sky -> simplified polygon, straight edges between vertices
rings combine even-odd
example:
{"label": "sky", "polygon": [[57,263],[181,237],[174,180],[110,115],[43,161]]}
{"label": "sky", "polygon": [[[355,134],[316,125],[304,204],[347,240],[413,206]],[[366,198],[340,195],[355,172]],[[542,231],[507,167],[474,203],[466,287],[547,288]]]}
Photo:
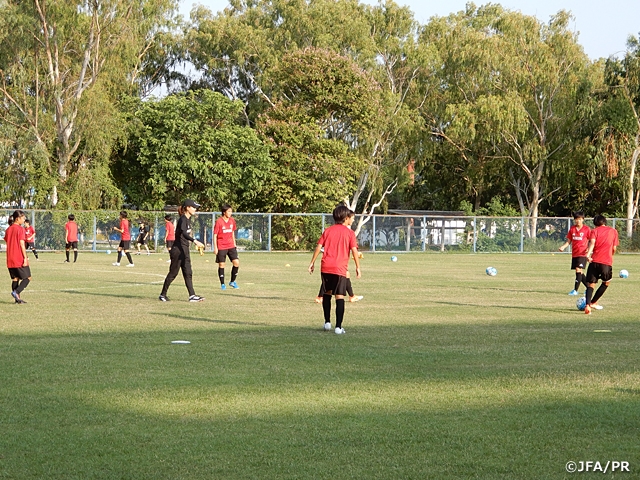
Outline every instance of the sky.
{"label": "sky", "polygon": [[[638,35],[640,31],[640,0],[504,0],[495,2],[508,9],[536,16],[539,20],[547,22],[551,16],[563,9],[571,12],[575,19],[571,28],[578,33],[578,41],[592,60],[613,55],[621,56],[626,49],[628,35]],[[433,16],[444,16],[464,9],[469,0],[449,0],[445,2],[430,0],[395,0],[398,4],[407,6],[412,10],[417,21],[424,25]],[[194,4],[206,6],[215,13],[224,9],[229,3],[225,0],[181,0],[181,12],[187,19]],[[360,0],[367,4],[378,5],[376,0]],[[479,0],[475,0],[475,5],[490,3]]]}

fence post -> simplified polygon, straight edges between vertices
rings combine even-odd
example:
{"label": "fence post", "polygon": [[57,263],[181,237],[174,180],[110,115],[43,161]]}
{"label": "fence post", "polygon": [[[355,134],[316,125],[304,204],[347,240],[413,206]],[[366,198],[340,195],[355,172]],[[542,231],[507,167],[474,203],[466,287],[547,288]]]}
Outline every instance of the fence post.
{"label": "fence post", "polygon": [[325,228],[325,216],[326,215],[322,214],[322,232],[324,232]]}
{"label": "fence post", "polygon": [[421,231],[422,251],[426,251],[426,247],[427,227],[426,216],[423,216],[423,222],[421,226]]}
{"label": "fence post", "polygon": [[268,251],[271,252],[272,248],[272,215],[270,212],[268,215]]}
{"label": "fence post", "polygon": [[473,252],[476,253],[477,253],[477,218],[475,215],[473,218],[474,231],[473,232]]}
{"label": "fence post", "polygon": [[440,247],[441,252],[444,252],[445,250],[445,231],[446,233],[445,224],[445,220],[443,217],[442,221],[441,236],[441,249]]}
{"label": "fence post", "polygon": [[523,253],[524,249],[524,217],[521,217],[521,221],[520,238],[520,253]]}
{"label": "fence post", "polygon": [[157,212],[154,217],[154,250],[157,254],[158,252],[158,219]]}
{"label": "fence post", "polygon": [[376,217],[372,215],[372,234],[371,247],[373,252],[377,251],[376,250]]}
{"label": "fence post", "polygon": [[95,252],[97,251],[97,217],[94,213],[93,218],[93,234],[92,251]]}

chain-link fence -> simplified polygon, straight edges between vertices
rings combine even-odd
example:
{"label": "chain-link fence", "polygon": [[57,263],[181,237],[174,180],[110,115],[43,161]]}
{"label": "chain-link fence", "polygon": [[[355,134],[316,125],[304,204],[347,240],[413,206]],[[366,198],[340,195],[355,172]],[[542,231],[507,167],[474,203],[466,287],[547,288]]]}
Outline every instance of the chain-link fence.
{"label": "chain-link fence", "polygon": [[[375,252],[424,251],[459,252],[467,253],[498,252],[522,253],[529,252],[554,252],[565,241],[568,230],[574,221],[570,218],[539,217],[536,221],[526,217],[481,217],[410,215],[375,215],[367,218],[358,235],[359,249]],[[238,229],[236,235],[238,248],[247,251],[311,250],[324,229],[333,224],[332,215],[323,214],[234,213]],[[119,225],[119,211],[92,211],[88,212],[73,212],[79,228],[79,249],[87,251],[104,251],[116,249],[121,235],[113,229]],[[64,250],[65,236],[64,226],[70,212],[56,211],[26,210],[27,216],[36,230],[36,245],[39,250]],[[141,220],[150,227],[149,247],[158,251],[164,250],[165,226],[164,216],[168,214],[177,221],[177,212],[130,211],[132,247],[137,237]],[[640,220],[632,220],[630,230],[627,219],[608,219],[608,224],[619,230],[620,252],[640,252]],[[213,226],[220,212],[199,212],[191,219],[195,236],[212,251]],[[0,240],[8,224],[9,210],[0,210]],[[358,225],[361,216],[357,216],[352,229]],[[586,224],[593,228],[591,220],[587,220]]]}

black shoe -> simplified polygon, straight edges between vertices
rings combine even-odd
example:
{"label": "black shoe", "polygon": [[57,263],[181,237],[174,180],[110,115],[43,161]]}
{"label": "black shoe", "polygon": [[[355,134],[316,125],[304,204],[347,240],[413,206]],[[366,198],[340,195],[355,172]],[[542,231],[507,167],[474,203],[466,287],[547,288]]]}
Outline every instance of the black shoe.
{"label": "black shoe", "polygon": [[189,302],[200,302],[204,301],[204,297],[201,297],[197,295],[193,295],[189,297]]}
{"label": "black shoe", "polygon": [[168,297],[167,297],[164,295],[160,295],[159,298],[159,300],[163,302],[167,302],[169,301]]}

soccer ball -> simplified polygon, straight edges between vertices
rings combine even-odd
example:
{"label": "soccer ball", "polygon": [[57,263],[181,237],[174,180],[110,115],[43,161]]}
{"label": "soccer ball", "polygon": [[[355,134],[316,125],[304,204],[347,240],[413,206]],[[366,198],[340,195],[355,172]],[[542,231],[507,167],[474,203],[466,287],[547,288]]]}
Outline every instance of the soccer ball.
{"label": "soccer ball", "polygon": [[576,305],[577,309],[583,312],[586,306],[586,297],[582,297],[577,300]]}
{"label": "soccer ball", "polygon": [[489,266],[489,267],[486,268],[486,274],[490,276],[496,276],[497,274],[497,269],[494,267]]}
{"label": "soccer ball", "polygon": [[391,259],[392,262],[397,262],[398,258],[396,256],[392,256]]}
{"label": "soccer ball", "polygon": [[628,278],[629,274],[629,272],[625,269],[621,269],[619,273],[619,277],[624,279]]}
{"label": "soccer ball", "polygon": [[106,252],[109,256],[111,254],[111,250],[107,250]]}

